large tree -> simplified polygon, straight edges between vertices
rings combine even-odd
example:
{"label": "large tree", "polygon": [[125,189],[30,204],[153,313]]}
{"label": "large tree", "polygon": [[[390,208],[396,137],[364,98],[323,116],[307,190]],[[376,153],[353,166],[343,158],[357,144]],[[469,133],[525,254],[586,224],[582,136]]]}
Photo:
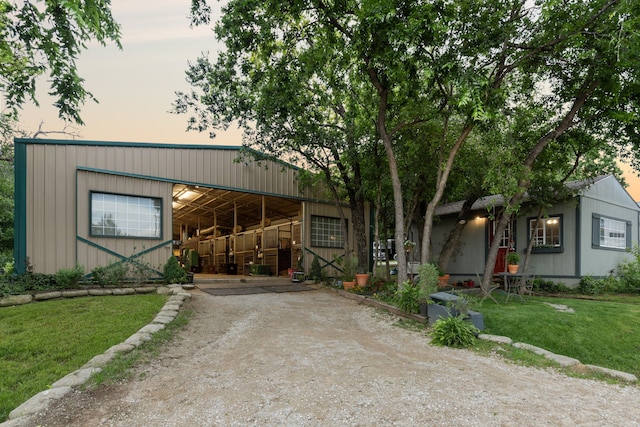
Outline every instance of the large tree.
{"label": "large tree", "polygon": [[[403,242],[407,230],[400,153],[408,151],[404,147],[417,141],[405,137],[408,129],[435,128],[437,132],[422,132],[422,143],[434,161],[431,197],[423,213],[424,223],[421,247],[421,262],[431,261],[431,232],[435,208],[442,200],[458,154],[471,135],[513,109],[514,104],[525,103],[550,83],[554,93],[545,99],[547,109],[558,122],[544,139],[549,142],[571,124],[560,119],[568,114],[573,118],[595,89],[579,79],[609,71],[633,81],[633,67],[617,68],[624,61],[632,63],[635,58],[625,53],[612,64],[617,47],[630,48],[637,36],[635,2],[608,0],[592,0],[581,2],[478,1],[434,2],[387,0],[325,2],[320,0],[277,1],[236,0],[230,2],[225,12],[240,30],[224,41],[228,49],[246,48],[244,60],[229,64],[231,74],[253,78],[256,61],[279,62],[286,55],[286,66],[268,71],[275,92],[282,90],[289,84],[289,75],[298,85],[297,70],[319,70],[306,82],[323,90],[302,99],[312,102],[305,108],[323,106],[328,113],[326,98],[335,96],[354,107],[350,112],[356,123],[370,124],[384,147],[394,196],[395,239]],[[607,61],[588,63],[592,48],[589,41],[597,39],[607,54]],[[398,251],[398,278],[401,283],[406,278],[406,259],[403,251]],[[631,87],[619,87],[606,85],[609,92],[608,104]],[[574,79],[560,78],[557,74],[561,69],[576,74]],[[242,87],[254,97],[261,97],[260,88]],[[604,131],[611,116],[601,117]],[[523,169],[514,170],[515,175],[531,168],[526,163]],[[211,93],[211,105],[217,102],[216,93]],[[526,178],[518,188],[526,188]],[[231,86],[233,92],[243,84]],[[300,102],[297,97],[287,103]],[[575,99],[577,110],[570,105]],[[545,148],[544,142],[535,152]]]}
{"label": "large tree", "polygon": [[[638,144],[637,129],[640,122],[638,99],[640,91],[640,58],[637,53],[640,46],[640,6],[637,2],[617,1],[596,1],[578,4],[550,2],[541,9],[542,16],[553,16],[557,26],[544,27],[545,32],[534,36],[533,44],[549,45],[538,40],[552,40],[554,47],[546,49],[527,59],[519,73],[526,76],[526,84],[519,87],[535,89],[535,84],[547,86],[534,95],[519,91],[520,99],[513,98],[514,102],[544,111],[530,125],[533,130],[521,142],[522,156],[508,187],[503,188],[506,199],[505,209],[496,226],[496,235],[502,234],[512,216],[517,213],[535,177],[536,163],[547,150],[552,150],[554,142],[561,141],[572,132],[580,135],[580,139],[594,143],[593,149],[610,144],[620,149]],[[498,250],[496,238],[489,251],[484,272],[485,288],[490,277]]]}

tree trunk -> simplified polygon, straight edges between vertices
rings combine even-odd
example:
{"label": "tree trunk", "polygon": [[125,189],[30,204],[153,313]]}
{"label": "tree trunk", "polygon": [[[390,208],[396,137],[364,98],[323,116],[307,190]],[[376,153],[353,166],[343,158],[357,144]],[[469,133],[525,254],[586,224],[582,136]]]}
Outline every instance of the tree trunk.
{"label": "tree trunk", "polygon": [[461,146],[470,134],[474,127],[473,123],[468,123],[463,129],[450,151],[445,166],[438,175],[436,187],[436,192],[434,196],[427,206],[426,211],[424,216],[425,220],[421,246],[421,265],[429,262],[431,256],[430,251],[431,236],[433,227],[433,218],[435,209],[440,202],[447,184],[448,177],[451,171],[454,160]]}
{"label": "tree trunk", "polygon": [[457,217],[456,223],[449,233],[443,244],[443,246],[438,258],[438,269],[446,272],[450,260],[454,253],[459,247],[462,232],[470,219],[469,214],[473,205],[478,198],[479,197],[475,195],[467,198],[464,203],[462,208]]}

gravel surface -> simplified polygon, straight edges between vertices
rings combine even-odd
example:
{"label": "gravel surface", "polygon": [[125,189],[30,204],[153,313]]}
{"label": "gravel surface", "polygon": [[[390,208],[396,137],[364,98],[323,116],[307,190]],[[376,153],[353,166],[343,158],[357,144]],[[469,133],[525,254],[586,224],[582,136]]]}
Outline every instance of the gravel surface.
{"label": "gravel surface", "polygon": [[640,387],[618,386],[595,381],[571,378],[554,371],[517,366],[495,356],[483,357],[469,351],[430,346],[424,334],[395,326],[396,317],[344,298],[329,290],[278,294],[274,293],[231,296],[213,296],[195,289],[192,299],[182,307],[195,311],[191,321],[175,342],[167,347],[153,363],[138,368],[134,379],[114,386],[74,393],[53,404],[34,424],[44,426],[310,426],[413,426],[417,425],[454,426],[640,426]]}

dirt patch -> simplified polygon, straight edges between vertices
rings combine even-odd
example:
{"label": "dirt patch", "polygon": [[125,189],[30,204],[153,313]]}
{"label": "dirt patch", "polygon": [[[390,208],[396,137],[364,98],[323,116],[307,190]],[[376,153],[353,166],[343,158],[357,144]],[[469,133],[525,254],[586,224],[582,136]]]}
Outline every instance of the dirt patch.
{"label": "dirt patch", "polygon": [[507,363],[498,357],[483,357],[472,352],[431,346],[423,333],[397,327],[395,317],[325,290],[289,293],[270,293],[230,296],[213,296],[196,290],[187,306],[195,312],[186,330],[151,363],[138,368],[133,379],[114,386],[73,394],[59,401],[35,421],[34,426],[120,426],[289,425],[293,426],[376,425],[413,426],[418,424],[467,426],[484,425],[640,425],[640,409],[634,402],[640,401],[640,388],[633,386],[620,386],[567,377],[554,371],[523,367]]}

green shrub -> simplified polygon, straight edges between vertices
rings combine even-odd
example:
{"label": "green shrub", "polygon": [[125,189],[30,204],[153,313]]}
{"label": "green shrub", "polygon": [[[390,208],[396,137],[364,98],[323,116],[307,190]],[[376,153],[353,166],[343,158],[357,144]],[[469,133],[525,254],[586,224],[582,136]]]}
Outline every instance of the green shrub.
{"label": "green shrub", "polygon": [[321,282],[323,278],[322,275],[322,271],[319,260],[318,256],[314,256],[311,266],[311,277],[316,283]]}
{"label": "green shrub", "polygon": [[171,256],[167,261],[164,266],[164,279],[166,283],[171,284],[175,283],[180,284],[187,282],[187,274],[185,270],[181,267],[179,261],[175,256]]}
{"label": "green shrub", "polygon": [[434,323],[432,332],[431,333],[433,343],[437,345],[443,345],[453,347],[467,347],[474,344],[478,331],[471,323],[464,320],[463,316],[455,316],[453,317],[441,318]]}
{"label": "green shrub", "polygon": [[403,289],[398,289],[395,294],[395,301],[398,308],[408,313],[419,313],[419,289],[414,284],[407,280],[402,288]]}
{"label": "green shrub", "polygon": [[57,287],[63,289],[77,289],[84,273],[84,266],[77,266],[76,267],[67,269],[59,269],[55,276]]}
{"label": "green shrub", "polygon": [[536,278],[533,280],[534,290],[546,292],[551,293],[568,293],[572,291],[567,286],[562,283],[556,283],[550,280],[545,280],[540,278]]}
{"label": "green shrub", "polygon": [[115,287],[119,285],[123,282],[128,270],[128,266],[121,262],[116,262],[103,267],[101,266],[95,267],[92,271],[92,281],[101,287]]}
{"label": "green shrub", "polygon": [[591,276],[585,276],[581,278],[581,279],[576,289],[577,293],[585,295],[597,295],[605,293],[606,285],[604,279],[595,278]]}

